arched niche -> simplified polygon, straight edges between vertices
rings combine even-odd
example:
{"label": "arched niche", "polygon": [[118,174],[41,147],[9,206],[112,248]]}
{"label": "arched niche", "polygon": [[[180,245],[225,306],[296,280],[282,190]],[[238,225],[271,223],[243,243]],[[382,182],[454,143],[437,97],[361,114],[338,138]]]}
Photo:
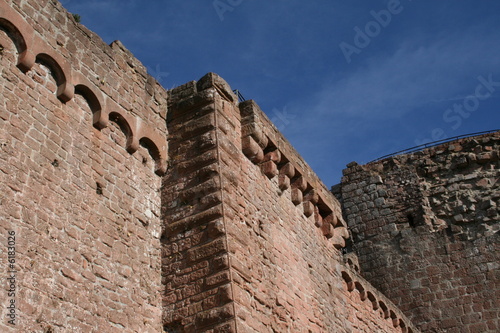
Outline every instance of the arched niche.
{"label": "arched niche", "polygon": [[18,28],[8,20],[4,18],[0,17],[0,31],[1,31],[5,32],[7,36],[11,39],[15,46],[17,51],[18,55],[25,53],[27,49],[26,41],[25,41],[24,37]]}
{"label": "arched niche", "polygon": [[125,136],[126,140],[125,147],[124,147],[129,153],[133,153],[130,148],[132,143],[134,139],[134,133],[130,123],[121,113],[115,111],[111,111],[109,114],[109,121],[114,123],[118,125],[118,126]]}
{"label": "arched niche", "polygon": [[88,86],[81,84],[77,84],[75,87],[75,94],[78,94],[84,97],[88,104],[91,110],[93,115],[101,112],[103,108],[103,104],[96,93],[90,88]]}
{"label": "arched niche", "polygon": [[57,89],[56,94],[59,99],[64,102],[70,101],[74,94],[74,89],[72,92],[68,81],[68,70],[64,70],[62,66],[55,58],[50,55],[46,53],[39,53],[36,57],[36,61],[46,66],[51,69],[53,75],[57,85]]}
{"label": "arched niche", "polygon": [[163,175],[166,171],[166,162],[162,155],[158,146],[154,141],[147,137],[142,137],[139,141],[140,145],[146,148],[151,156],[155,162],[155,173],[159,175]]}

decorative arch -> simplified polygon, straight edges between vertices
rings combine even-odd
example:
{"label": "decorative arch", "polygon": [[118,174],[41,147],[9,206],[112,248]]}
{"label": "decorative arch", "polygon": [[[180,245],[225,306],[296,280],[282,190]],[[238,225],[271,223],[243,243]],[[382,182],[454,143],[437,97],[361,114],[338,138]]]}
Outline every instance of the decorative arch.
{"label": "decorative arch", "polygon": [[10,35],[19,53],[17,64],[18,68],[25,72],[32,68],[35,63],[35,56],[31,51],[34,38],[34,30],[28,23],[24,21],[22,17],[11,8],[10,5],[2,1],[0,4],[0,27],[3,27]]}
{"label": "decorative arch", "polygon": [[342,277],[346,283],[347,284],[347,288],[349,292],[353,291],[355,288],[355,286],[351,277],[346,271],[342,271],[341,273]]}
{"label": "decorative arch", "polygon": [[73,98],[74,94],[74,87],[72,90],[68,78],[70,75],[70,70],[65,61],[59,59],[59,61],[55,60],[55,57],[43,52],[36,55],[36,61],[42,63],[46,65],[51,69],[53,73],[58,87],[56,94],[59,99],[64,102],[67,102]]}
{"label": "decorative arch", "polygon": [[93,118],[92,122],[94,127],[100,130],[108,126],[109,122],[109,113],[108,109],[115,109],[119,108],[115,105],[110,106],[108,101],[103,94],[102,91],[93,84],[83,75],[77,72],[74,72],[75,93],[82,95],[86,100],[93,114]]}
{"label": "decorative arch", "polygon": [[126,117],[119,112],[113,111],[109,113],[109,120],[117,124],[126,137],[126,150],[130,153],[134,152],[138,149],[134,147],[133,142],[135,138],[135,132],[130,121],[126,119]]}
{"label": "decorative arch", "polygon": [[75,93],[82,95],[86,100],[93,114],[93,126],[98,129],[102,129],[108,126],[110,120],[116,122],[126,137],[126,150],[132,154],[142,145],[146,147],[155,161],[155,172],[159,175],[163,175],[167,170],[166,158],[168,154],[166,138],[149,127],[142,125],[142,121],[134,116],[126,113],[113,99],[108,98],[81,73],[72,71],[69,61],[62,56],[41,38],[36,35],[34,29],[6,2],[0,0],[0,29],[5,30],[9,38],[14,44],[18,53],[17,67],[25,73],[32,69],[37,61],[50,68],[55,79],[57,87],[56,95],[64,104],[73,98]]}
{"label": "decorative arch", "polygon": [[361,301],[362,301],[366,300],[367,296],[367,294],[364,287],[363,286],[360,282],[356,281],[355,284],[356,289],[359,291],[360,295],[360,297]]}
{"label": "decorative arch", "polygon": [[161,135],[148,126],[144,126],[144,125],[140,120],[138,123],[138,144],[141,144],[147,148],[155,161],[155,173],[160,176],[165,174],[167,170],[167,158],[168,154],[167,149],[167,142],[165,139],[164,135]]}
{"label": "decorative arch", "polygon": [[99,117],[103,109],[103,103],[100,98],[100,94],[96,94],[94,90],[92,90],[89,86],[83,84],[79,84],[75,85],[75,94],[78,94],[84,97],[88,104],[93,114],[94,122],[94,127],[96,122],[95,119],[95,114],[99,114]]}
{"label": "decorative arch", "polygon": [[389,318],[390,314],[389,316],[389,311],[387,306],[386,305],[383,301],[379,301],[379,303],[380,307],[383,312],[383,318],[385,319]]}
{"label": "decorative arch", "polygon": [[160,150],[158,146],[154,141],[147,137],[142,137],[139,141],[140,145],[146,148],[149,152],[149,153],[155,162],[155,173],[159,175],[162,175],[166,173],[166,162],[162,155]]}
{"label": "decorative arch", "polygon": [[407,333],[408,331],[408,329],[405,323],[402,319],[399,319],[399,325],[401,329],[402,333]]}
{"label": "decorative arch", "polygon": [[367,291],[367,298],[372,302],[373,310],[377,310],[379,307],[379,305],[376,298],[371,291]]}
{"label": "decorative arch", "polygon": [[5,31],[9,37],[13,42],[19,54],[21,54],[27,50],[26,42],[22,34],[17,27],[8,20],[4,18],[0,17],[0,29]]}
{"label": "decorative arch", "polygon": [[399,327],[399,321],[396,314],[393,310],[390,310],[390,317],[392,320],[393,326],[395,327]]}

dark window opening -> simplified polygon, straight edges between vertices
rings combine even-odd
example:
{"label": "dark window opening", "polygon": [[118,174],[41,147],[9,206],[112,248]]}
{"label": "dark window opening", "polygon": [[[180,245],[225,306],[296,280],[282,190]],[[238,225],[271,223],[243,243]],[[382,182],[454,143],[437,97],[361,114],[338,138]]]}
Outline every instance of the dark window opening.
{"label": "dark window opening", "polygon": [[407,214],[407,218],[408,222],[411,227],[416,227],[416,224],[414,218],[412,214]]}

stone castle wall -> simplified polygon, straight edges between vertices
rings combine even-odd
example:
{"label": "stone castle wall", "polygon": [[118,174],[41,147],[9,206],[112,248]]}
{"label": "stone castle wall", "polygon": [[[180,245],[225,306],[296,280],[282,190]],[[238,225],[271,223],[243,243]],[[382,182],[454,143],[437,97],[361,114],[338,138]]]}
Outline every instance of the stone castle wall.
{"label": "stone castle wall", "polygon": [[15,272],[14,282],[5,286],[6,299],[2,295],[0,330],[40,332],[214,332],[329,331],[400,332],[415,331],[401,312],[344,262],[339,252],[348,235],[338,202],[253,102],[239,104],[230,87],[214,73],[167,92],[147,74],[144,67],[118,41],[106,46],[100,38],[76,22],[56,1],[0,1],[0,128],[0,239],[2,246],[15,236],[13,260],[3,250],[0,263],[6,269],[10,259]]}
{"label": "stone castle wall", "polygon": [[499,170],[499,150],[500,132],[463,139],[424,150],[413,154],[397,156],[363,166],[353,163],[345,170],[341,186],[336,191],[343,203],[344,211],[353,239],[353,249],[359,257],[359,264],[363,276],[393,301],[423,332],[497,332],[500,328],[500,285],[500,260],[499,215],[500,211]]}
{"label": "stone castle wall", "polygon": [[[97,36],[80,25],[56,1],[0,1],[0,229],[2,286],[0,332],[156,332],[161,330],[160,193],[161,179],[158,175],[166,170],[166,92],[147,75],[143,66],[118,42],[108,46]],[[15,232],[15,295],[7,297],[5,278],[7,267],[6,245],[8,232]],[[16,314],[15,327],[7,322],[10,300],[15,300]]]}
{"label": "stone castle wall", "polygon": [[171,165],[165,179],[163,197],[165,231],[163,237],[165,298],[164,323],[167,332],[416,332],[415,328],[395,306],[345,263],[340,250],[345,244],[348,233],[337,201],[253,101],[239,103],[228,84],[213,73],[194,81],[173,90],[170,95],[168,125],[171,140],[169,154]]}
{"label": "stone castle wall", "polygon": [[[425,304],[412,313],[408,297],[441,299],[441,291],[463,307],[457,310],[443,302],[432,303],[444,317],[450,311],[464,311],[460,322],[471,331],[495,327],[495,285],[499,275],[495,259],[496,244],[498,147],[482,140],[472,152],[465,144],[452,150],[468,152],[465,162],[459,152],[450,165],[468,172],[449,184],[439,185],[442,180],[451,181],[439,157],[420,156],[423,166],[415,173],[385,177],[368,170],[376,188],[363,183],[365,168],[353,165],[346,173],[346,182],[361,181],[351,193],[346,183],[341,197],[345,210],[253,101],[239,102],[226,82],[213,73],[169,91],[162,88],[119,41],[108,45],[77,22],[54,0],[0,0],[0,244],[0,269],[7,270],[10,259],[5,250],[9,235],[15,234],[15,296],[8,296],[10,284],[2,286],[0,332],[68,332],[419,332],[407,315],[425,329],[452,325],[446,320],[430,322]],[[425,233],[437,237],[446,234],[451,240],[447,248],[421,254],[429,263],[406,266],[403,247],[413,256],[421,255],[417,247],[403,242],[404,236],[413,241]],[[443,254],[445,250],[462,259],[464,273],[471,269],[473,279],[491,281],[481,286],[468,280],[457,280],[464,288],[455,287],[453,277],[441,274],[450,264]],[[397,286],[400,298],[378,278],[385,263]],[[372,241],[376,235],[382,250],[399,244],[390,260],[385,252],[376,257]],[[413,190],[400,201],[395,199],[405,190],[394,185],[401,177]],[[8,322],[10,301],[15,300],[15,326]],[[365,208],[373,208],[373,215],[387,214],[387,221],[374,220]],[[361,256],[342,252],[353,245]],[[421,178],[427,177],[430,188],[420,188]],[[429,249],[436,239],[422,236]],[[469,191],[480,194],[472,203]],[[409,269],[409,277],[397,269]],[[434,182],[435,174],[444,179]],[[369,282],[391,297],[392,301]],[[351,215],[363,211],[362,217]]]}

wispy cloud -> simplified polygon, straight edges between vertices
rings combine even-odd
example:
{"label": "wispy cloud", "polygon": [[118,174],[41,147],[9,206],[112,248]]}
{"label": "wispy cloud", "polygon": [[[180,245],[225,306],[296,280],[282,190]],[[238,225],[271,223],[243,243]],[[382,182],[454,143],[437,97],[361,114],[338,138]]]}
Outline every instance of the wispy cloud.
{"label": "wispy cloud", "polygon": [[[426,127],[425,123],[434,122],[442,125],[442,114],[454,100],[462,101],[477,86],[477,76],[493,74],[500,78],[500,47],[492,33],[474,31],[469,34],[449,36],[435,36],[424,39],[409,37],[407,42],[402,43],[389,55],[378,54],[369,58],[357,68],[349,68],[350,72],[344,72],[339,80],[334,77],[324,82],[323,87],[315,94],[301,96],[289,105],[289,111],[298,116],[285,130],[286,135],[311,164],[320,175],[329,175],[332,169],[341,169],[350,161],[366,162],[381,155],[412,146],[419,130]],[[426,116],[418,116],[422,110],[426,110]],[[324,154],[331,156],[325,161]],[[482,35],[481,39],[476,38],[478,34]],[[427,118],[431,114],[433,118]]]}
{"label": "wispy cloud", "polygon": [[368,60],[365,65],[338,81],[331,80],[316,97],[317,102],[311,111],[323,116],[333,117],[340,115],[371,118],[380,117],[398,117],[419,107],[438,101],[453,99],[471,88],[466,83],[479,75],[484,75],[499,69],[500,61],[498,54],[500,48],[495,37],[491,35],[479,40],[473,35],[465,36],[444,36],[440,39],[420,44],[415,41],[404,43],[390,56],[384,58],[380,56]]}

